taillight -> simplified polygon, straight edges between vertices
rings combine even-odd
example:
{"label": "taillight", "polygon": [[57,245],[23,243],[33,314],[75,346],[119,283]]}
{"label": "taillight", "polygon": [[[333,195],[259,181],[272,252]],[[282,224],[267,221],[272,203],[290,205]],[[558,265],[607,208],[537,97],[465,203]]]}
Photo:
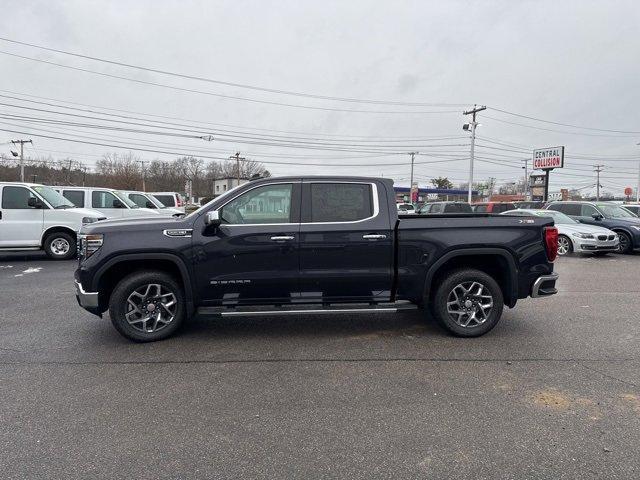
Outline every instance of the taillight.
{"label": "taillight", "polygon": [[176,203],[177,207],[182,207],[183,205],[181,198],[179,195],[176,195]]}
{"label": "taillight", "polygon": [[544,227],[544,235],[545,247],[548,258],[551,263],[557,258],[558,246],[558,231],[556,227]]}

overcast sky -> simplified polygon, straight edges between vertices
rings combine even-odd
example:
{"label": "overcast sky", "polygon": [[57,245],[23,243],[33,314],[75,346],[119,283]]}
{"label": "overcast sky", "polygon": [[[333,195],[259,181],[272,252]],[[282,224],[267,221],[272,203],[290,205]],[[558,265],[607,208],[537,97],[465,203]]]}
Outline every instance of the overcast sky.
{"label": "overcast sky", "polygon": [[[91,56],[233,83],[326,96],[417,103],[450,104],[454,106],[414,106],[342,102],[285,95],[178,78],[73,57],[0,41],[1,51],[120,76],[205,92],[294,105],[284,106],[238,100],[115,79],[0,54],[0,90],[68,102],[233,126],[211,126],[215,141],[163,137],[30,124],[2,118],[0,128],[31,133],[35,148],[28,153],[64,157],[70,152],[89,165],[112,148],[58,141],[35,136],[44,129],[75,139],[91,137],[105,143],[140,144],[223,157],[238,151],[256,160],[323,164],[327,166],[266,164],[273,174],[335,173],[391,176],[400,184],[409,184],[408,154],[371,153],[375,150],[428,153],[417,157],[416,162],[441,161],[416,165],[416,177],[423,186],[432,176],[447,176],[457,183],[468,178],[468,139],[462,130],[463,110],[476,103],[531,117],[598,129],[640,133],[637,108],[640,104],[640,3],[631,1],[474,2],[382,1],[109,1],[5,1],[2,37]],[[530,157],[530,148],[566,145],[566,170],[552,177],[552,186],[588,186],[596,181],[590,170],[595,163],[606,164],[602,182],[606,189],[620,194],[623,186],[637,184],[640,134],[585,130],[537,122],[488,109],[480,114],[479,140],[478,157],[511,166],[477,162],[475,180],[494,176],[503,181],[523,175],[516,160]],[[340,150],[284,148],[225,141],[214,133],[221,128],[242,130],[245,137],[265,134],[319,139]],[[0,112],[47,118],[55,115],[2,106]],[[143,159],[170,159],[176,156],[139,152]],[[52,108],[3,98],[2,103],[42,108]],[[2,132],[6,140],[25,135]],[[364,110],[368,113],[324,110]],[[461,137],[439,141],[436,137]]]}

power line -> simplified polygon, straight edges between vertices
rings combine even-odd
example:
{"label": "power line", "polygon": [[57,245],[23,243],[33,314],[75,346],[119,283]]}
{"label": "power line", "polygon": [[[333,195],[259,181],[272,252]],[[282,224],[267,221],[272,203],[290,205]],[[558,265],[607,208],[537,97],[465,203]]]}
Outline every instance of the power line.
{"label": "power line", "polygon": [[441,103],[423,103],[362,99],[314,94],[262,87],[212,79],[204,77],[179,73],[116,61],[52,48],[2,37],[0,37],[0,40],[11,43],[30,47],[66,55],[133,69],[181,78],[234,87],[264,92],[302,97],[325,100],[357,103],[387,105],[404,106],[438,106],[461,107],[467,104]]}
{"label": "power line", "polygon": [[280,102],[276,102],[243,97],[219,94],[211,92],[181,87],[155,82],[148,81],[86,69],[44,60],[12,53],[0,50],[0,54],[31,61],[59,67],[67,69],[115,79],[125,80],[135,83],[165,88],[188,93],[192,93],[211,96],[220,98],[243,101],[262,104],[315,110],[352,113],[391,114],[427,114],[458,113],[458,110],[420,111],[402,110],[404,111],[376,110],[365,110],[345,109],[292,104]]}

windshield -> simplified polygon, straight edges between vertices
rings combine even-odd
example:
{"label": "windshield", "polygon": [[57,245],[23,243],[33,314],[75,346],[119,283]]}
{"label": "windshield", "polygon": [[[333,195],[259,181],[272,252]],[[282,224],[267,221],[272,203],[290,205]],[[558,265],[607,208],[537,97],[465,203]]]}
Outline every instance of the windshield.
{"label": "windshield", "polygon": [[535,215],[543,217],[550,217],[554,219],[555,224],[578,224],[579,222],[570,218],[570,217],[561,212],[557,211],[549,210],[539,211],[533,212]]}
{"label": "windshield", "polygon": [[124,193],[117,191],[111,191],[114,195],[126,205],[130,208],[134,209],[136,208],[140,208],[140,207],[128,198]]}
{"label": "windshield", "polygon": [[34,186],[33,189],[41,196],[54,208],[64,209],[65,208],[75,208],[75,205],[60,194],[56,191],[48,187],[44,186]]}
{"label": "windshield", "polygon": [[605,204],[596,204],[597,208],[602,212],[605,217],[612,218],[637,218],[631,213],[627,210],[617,205]]}

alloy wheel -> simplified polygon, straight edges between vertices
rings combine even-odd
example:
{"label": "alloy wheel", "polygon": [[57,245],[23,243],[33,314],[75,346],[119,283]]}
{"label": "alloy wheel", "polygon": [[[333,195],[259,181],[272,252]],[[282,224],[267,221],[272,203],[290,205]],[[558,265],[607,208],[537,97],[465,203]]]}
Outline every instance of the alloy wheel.
{"label": "alloy wheel", "polygon": [[468,328],[478,326],[486,322],[493,308],[493,297],[489,291],[482,283],[475,281],[460,283],[454,287],[449,294],[447,300],[447,312],[452,320],[460,326]]}
{"label": "alloy wheel", "polygon": [[561,255],[565,255],[570,252],[571,247],[569,239],[565,237],[559,235],[558,240],[558,254]]}
{"label": "alloy wheel", "polygon": [[161,330],[171,323],[175,318],[177,311],[177,300],[175,294],[168,288],[159,284],[145,284],[132,292],[127,299],[126,304],[125,317],[130,326],[139,331],[146,333],[153,333]]}
{"label": "alloy wheel", "polygon": [[628,250],[630,241],[628,237],[624,234],[619,234],[619,252],[625,253]]}

